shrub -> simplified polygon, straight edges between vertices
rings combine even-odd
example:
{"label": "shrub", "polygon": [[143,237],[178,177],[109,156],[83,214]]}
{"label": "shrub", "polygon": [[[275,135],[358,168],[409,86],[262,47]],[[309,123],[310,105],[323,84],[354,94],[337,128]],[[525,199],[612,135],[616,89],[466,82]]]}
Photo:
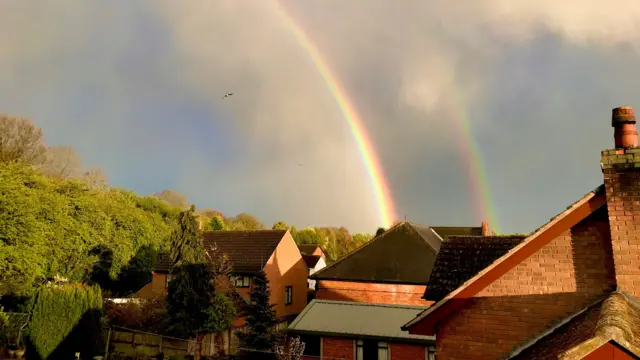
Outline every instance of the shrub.
{"label": "shrub", "polygon": [[102,313],[102,301],[100,288],[96,286],[87,286],[79,284],[58,285],[44,286],[37,292],[33,307],[28,335],[28,344],[30,348],[27,354],[31,353],[30,358],[51,359],[73,359],[75,353],[79,351],[82,358],[92,358],[100,352],[101,319]]}
{"label": "shrub", "polygon": [[111,302],[107,302],[104,309],[105,317],[109,325],[123,327],[131,329],[161,334],[166,333],[166,303],[163,297],[159,297],[152,299],[141,299],[135,302],[123,303],[118,304]]}

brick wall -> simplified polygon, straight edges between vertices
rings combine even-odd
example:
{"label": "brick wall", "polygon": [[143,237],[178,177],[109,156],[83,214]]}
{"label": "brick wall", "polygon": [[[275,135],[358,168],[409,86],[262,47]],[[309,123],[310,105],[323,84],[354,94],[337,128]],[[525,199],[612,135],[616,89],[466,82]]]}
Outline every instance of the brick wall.
{"label": "brick wall", "polygon": [[640,248],[640,148],[632,148],[632,149],[606,150],[602,152],[602,168],[604,177],[611,230],[616,278],[619,287],[624,291],[634,296],[640,296],[640,283],[639,279],[640,273]]}
{"label": "brick wall", "polygon": [[503,357],[530,338],[539,334],[567,316],[583,308],[615,286],[611,250],[610,236],[606,208],[601,208],[561,236],[555,239],[479,293],[475,298],[466,303],[463,309],[440,322],[437,327],[437,344],[436,353],[438,358],[453,359],[495,359]]}
{"label": "brick wall", "polygon": [[390,343],[390,360],[423,360],[426,358],[425,354],[426,350],[424,345],[410,344],[394,343]]}
{"label": "brick wall", "polygon": [[323,359],[331,360],[335,359],[354,360],[354,339],[348,339],[328,337],[322,337],[322,345]]}
{"label": "brick wall", "polygon": [[155,271],[152,275],[152,281],[146,285],[136,293],[136,297],[147,298],[153,298],[159,296],[166,296],[167,294],[166,284],[167,274],[165,273],[155,273]]}
{"label": "brick wall", "polygon": [[316,286],[316,299],[323,300],[331,300],[363,302],[393,304],[416,305],[429,305],[433,303],[422,299],[426,287],[422,285],[406,285],[384,284],[338,281],[318,280]]}

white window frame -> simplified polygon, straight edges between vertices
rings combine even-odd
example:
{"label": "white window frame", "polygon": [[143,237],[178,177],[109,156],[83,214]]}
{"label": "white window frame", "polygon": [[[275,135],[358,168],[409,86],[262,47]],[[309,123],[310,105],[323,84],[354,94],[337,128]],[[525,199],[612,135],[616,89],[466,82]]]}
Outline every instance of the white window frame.
{"label": "white window frame", "polygon": [[165,286],[168,290],[169,283],[172,279],[173,278],[172,274],[168,273],[166,276]]}
{"label": "white window frame", "polygon": [[251,278],[248,276],[243,275],[241,276],[236,276],[234,279],[234,286],[237,288],[249,288],[251,283]]}
{"label": "white window frame", "polygon": [[428,360],[435,360],[436,358],[436,353],[435,346],[429,345],[430,346],[425,346],[425,359]]}

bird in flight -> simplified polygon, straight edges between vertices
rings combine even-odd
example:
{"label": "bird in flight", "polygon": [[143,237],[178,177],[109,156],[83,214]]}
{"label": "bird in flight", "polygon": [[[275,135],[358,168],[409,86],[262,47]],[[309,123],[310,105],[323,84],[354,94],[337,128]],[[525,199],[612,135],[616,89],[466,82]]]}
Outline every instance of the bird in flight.
{"label": "bird in flight", "polygon": [[233,95],[233,93],[225,93],[225,96],[224,94],[223,99]]}

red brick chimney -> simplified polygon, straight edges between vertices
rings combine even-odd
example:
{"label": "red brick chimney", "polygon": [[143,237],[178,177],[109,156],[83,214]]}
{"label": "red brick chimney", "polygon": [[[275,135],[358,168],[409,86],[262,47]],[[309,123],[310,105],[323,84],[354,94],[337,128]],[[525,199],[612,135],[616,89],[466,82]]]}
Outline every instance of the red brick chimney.
{"label": "red brick chimney", "polygon": [[640,148],[638,148],[638,135],[635,125],[636,121],[633,109],[629,107],[620,107],[612,110],[612,125],[614,129],[614,137],[615,149],[602,151],[601,166],[604,177],[615,269],[617,286],[622,290],[634,296],[640,296],[640,284],[633,285],[634,280],[640,282]]}
{"label": "red brick chimney", "polygon": [[482,221],[481,228],[482,236],[490,236],[491,234],[488,223],[486,221]]}

